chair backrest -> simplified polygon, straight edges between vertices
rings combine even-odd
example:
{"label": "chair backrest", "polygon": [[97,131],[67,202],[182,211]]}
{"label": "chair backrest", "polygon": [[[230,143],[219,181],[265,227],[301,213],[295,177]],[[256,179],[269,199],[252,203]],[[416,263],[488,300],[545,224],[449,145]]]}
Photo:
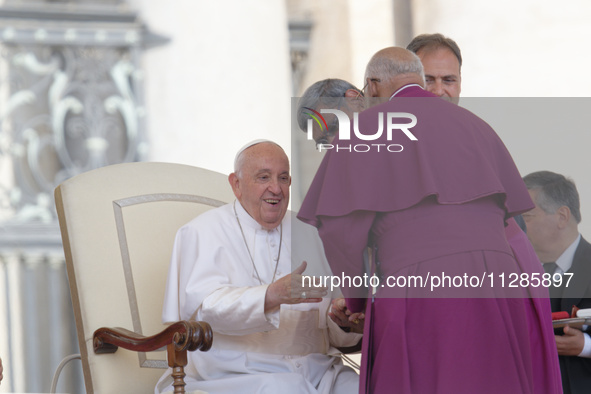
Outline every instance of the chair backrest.
{"label": "chair backrest", "polygon": [[100,327],[123,327],[144,335],[152,335],[162,331],[161,315],[166,278],[175,234],[180,227],[204,211],[231,201],[234,197],[226,175],[194,167],[177,164],[144,162],[113,165],[84,173],[67,180],[56,188],[56,205],[62,233],[69,282],[75,316],[87,393],[152,392],[166,365],[166,352],[136,353],[121,349],[110,355],[93,354],[93,332]]}

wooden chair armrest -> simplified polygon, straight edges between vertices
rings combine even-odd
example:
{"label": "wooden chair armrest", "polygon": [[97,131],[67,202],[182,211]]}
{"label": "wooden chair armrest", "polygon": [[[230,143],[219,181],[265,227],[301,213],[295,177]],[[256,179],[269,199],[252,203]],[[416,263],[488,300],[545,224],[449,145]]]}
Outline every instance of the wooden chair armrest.
{"label": "wooden chair armrest", "polygon": [[172,370],[174,393],[185,393],[184,368],[187,364],[187,352],[196,350],[207,351],[211,348],[213,340],[213,333],[209,324],[205,322],[185,321],[179,321],[172,324],[156,335],[146,337],[122,328],[100,328],[93,333],[93,346],[96,354],[115,353],[119,347],[132,351],[143,352],[153,351],[166,347],[168,363]]}
{"label": "wooden chair armrest", "polygon": [[98,354],[109,353],[114,353],[120,347],[131,351],[146,352],[158,350],[171,344],[175,344],[175,350],[180,351],[186,350],[191,351],[198,350],[207,351],[211,348],[213,340],[213,335],[212,330],[209,324],[205,322],[185,321],[179,321],[172,324],[158,334],[149,337],[143,336],[123,328],[111,328],[105,327],[97,329],[94,333],[93,338],[94,351]]}

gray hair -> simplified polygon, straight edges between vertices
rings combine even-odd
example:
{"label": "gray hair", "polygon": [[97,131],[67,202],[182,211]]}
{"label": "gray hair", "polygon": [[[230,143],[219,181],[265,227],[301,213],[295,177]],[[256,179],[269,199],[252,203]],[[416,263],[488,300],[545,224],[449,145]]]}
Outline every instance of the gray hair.
{"label": "gray hair", "polygon": [[528,189],[538,191],[536,205],[541,209],[547,213],[554,213],[562,206],[567,206],[570,210],[577,223],[581,223],[580,202],[579,195],[575,184],[573,180],[562,175],[548,171],[539,171],[526,175],[523,179]]}
{"label": "gray hair", "polygon": [[378,78],[383,80],[387,80],[401,74],[415,74],[421,77],[422,80],[425,81],[423,66],[419,57],[414,53],[409,51],[409,56],[412,60],[404,59],[393,59],[389,57],[381,56],[372,58],[367,65],[365,73],[365,79],[372,78]]}
{"label": "gray hair", "polygon": [[340,108],[345,102],[345,94],[347,90],[351,89],[362,92],[352,84],[342,79],[325,79],[315,83],[308,87],[298,102],[297,109],[297,121],[299,126],[302,131],[306,131],[307,127],[307,122],[310,117],[304,108],[316,109],[320,106],[327,108]]}
{"label": "gray hair", "polygon": [[437,49],[442,48],[448,48],[455,55],[458,60],[460,68],[461,70],[462,63],[462,59],[461,52],[459,47],[455,41],[442,35],[443,34],[436,33],[434,34],[422,34],[417,36],[410,42],[406,48],[414,53],[416,53],[422,49],[429,50]]}

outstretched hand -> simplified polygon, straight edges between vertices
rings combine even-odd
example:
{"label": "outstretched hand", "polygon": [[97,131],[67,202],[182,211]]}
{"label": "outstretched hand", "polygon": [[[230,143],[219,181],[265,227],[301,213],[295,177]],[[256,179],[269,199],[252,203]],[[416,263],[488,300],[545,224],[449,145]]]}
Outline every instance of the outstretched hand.
{"label": "outstretched hand", "polygon": [[316,303],[322,301],[322,297],[326,296],[328,292],[326,287],[319,287],[311,286],[311,282],[306,285],[302,279],[302,275],[308,265],[305,261],[291,273],[281,278],[269,285],[265,298],[265,312],[269,312],[277,308],[282,304]]}

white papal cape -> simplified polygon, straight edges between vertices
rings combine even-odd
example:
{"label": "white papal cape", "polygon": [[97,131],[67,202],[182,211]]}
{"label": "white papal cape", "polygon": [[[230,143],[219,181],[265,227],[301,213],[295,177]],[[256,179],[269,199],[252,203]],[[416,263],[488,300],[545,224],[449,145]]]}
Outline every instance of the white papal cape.
{"label": "white papal cape", "polygon": [[[289,211],[279,228],[269,231],[264,229],[236,202],[205,212],[181,228],[176,235],[169,272],[163,310],[163,322],[192,319],[209,322],[214,332],[213,348],[207,352],[190,352],[186,373],[187,390],[201,390],[211,393],[271,393],[275,394],[330,393],[358,393],[358,376],[353,370],[343,365],[333,346],[354,346],[360,339],[361,335],[344,332],[326,315],[331,301],[328,297],[321,303],[282,305],[280,311],[264,314],[265,293],[274,276],[277,255],[281,252],[275,275],[276,279],[288,274],[304,260],[308,261],[309,267],[304,274],[330,274],[325,258],[317,253],[316,236],[307,237],[305,233],[316,229],[292,219]],[[170,368],[158,382],[155,393],[172,391],[172,381]],[[295,228],[292,246],[292,224]]]}

